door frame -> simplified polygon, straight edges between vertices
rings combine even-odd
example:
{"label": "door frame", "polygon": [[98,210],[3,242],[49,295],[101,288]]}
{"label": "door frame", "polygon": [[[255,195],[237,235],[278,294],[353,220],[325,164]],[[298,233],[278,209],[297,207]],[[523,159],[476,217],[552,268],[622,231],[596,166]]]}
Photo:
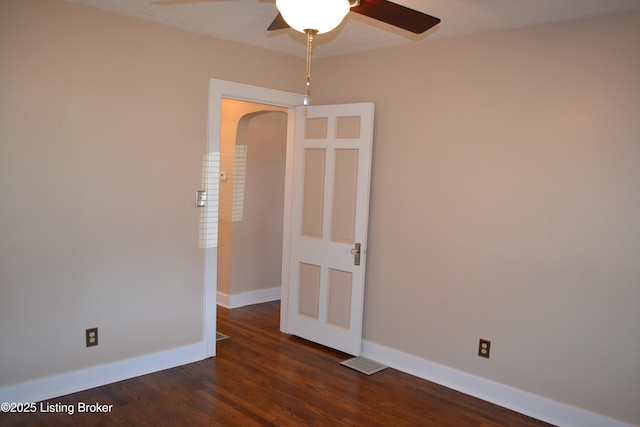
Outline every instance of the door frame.
{"label": "door frame", "polygon": [[[288,266],[290,246],[291,207],[293,176],[293,153],[295,118],[295,107],[303,105],[304,95],[216,79],[209,79],[209,111],[207,153],[220,152],[220,138],[222,103],[223,98],[264,104],[288,108],[285,178],[282,276],[281,289],[281,312],[280,327],[283,332],[287,331],[288,320],[286,315],[288,304]],[[217,243],[216,247],[205,248],[204,271],[204,322],[203,329],[204,351],[204,358],[216,356],[216,324],[217,302]],[[219,163],[209,172],[215,176],[219,176]],[[217,223],[218,208],[216,204],[214,214]],[[208,202],[218,204],[217,199]]]}

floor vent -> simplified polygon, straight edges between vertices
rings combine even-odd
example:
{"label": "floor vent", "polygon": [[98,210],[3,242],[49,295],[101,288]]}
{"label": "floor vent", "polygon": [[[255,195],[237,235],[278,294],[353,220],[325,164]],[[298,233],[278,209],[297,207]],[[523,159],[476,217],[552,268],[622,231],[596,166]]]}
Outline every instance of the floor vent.
{"label": "floor vent", "polygon": [[225,339],[230,338],[226,335],[222,334],[218,332],[216,332],[216,341],[224,340]]}
{"label": "floor vent", "polygon": [[382,370],[386,369],[388,366],[379,363],[366,358],[360,356],[341,362],[341,364],[348,367],[367,375],[371,375]]}

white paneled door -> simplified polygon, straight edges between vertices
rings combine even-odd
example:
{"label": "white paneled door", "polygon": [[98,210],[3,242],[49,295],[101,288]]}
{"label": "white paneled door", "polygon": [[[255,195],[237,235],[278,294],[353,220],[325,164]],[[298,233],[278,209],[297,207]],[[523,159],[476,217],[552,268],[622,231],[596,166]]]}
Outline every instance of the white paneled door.
{"label": "white paneled door", "polygon": [[287,332],[356,356],[361,352],[370,181],[374,109],[372,102],[340,105],[301,107],[296,110],[295,137],[293,166],[292,203],[288,281]]}

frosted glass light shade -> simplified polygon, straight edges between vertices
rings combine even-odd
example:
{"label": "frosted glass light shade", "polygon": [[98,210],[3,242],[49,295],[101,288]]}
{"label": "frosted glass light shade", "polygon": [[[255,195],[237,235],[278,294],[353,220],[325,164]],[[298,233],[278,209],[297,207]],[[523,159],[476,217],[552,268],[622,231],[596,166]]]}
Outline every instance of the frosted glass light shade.
{"label": "frosted glass light shade", "polygon": [[349,0],[276,0],[276,6],[283,18],[289,26],[298,31],[304,33],[306,29],[317,30],[319,34],[330,31],[337,27],[342,21],[348,12],[350,8]]}

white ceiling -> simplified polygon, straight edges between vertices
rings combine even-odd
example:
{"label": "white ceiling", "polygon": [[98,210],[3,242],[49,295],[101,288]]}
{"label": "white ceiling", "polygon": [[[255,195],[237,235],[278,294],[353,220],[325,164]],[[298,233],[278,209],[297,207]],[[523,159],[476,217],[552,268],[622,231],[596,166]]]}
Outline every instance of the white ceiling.
{"label": "white ceiling", "polygon": [[[490,31],[531,27],[548,23],[630,11],[640,9],[640,0],[393,0],[395,2],[443,19],[440,24],[420,36],[351,12],[339,28],[332,32],[316,36],[314,43],[314,57],[323,57],[369,50],[411,43],[419,43],[440,38]],[[267,32],[267,28],[277,14],[275,0],[171,0],[180,4],[163,5],[161,0],[66,0],[74,3],[83,4],[216,37],[303,57],[305,53],[305,36],[290,29]]]}

